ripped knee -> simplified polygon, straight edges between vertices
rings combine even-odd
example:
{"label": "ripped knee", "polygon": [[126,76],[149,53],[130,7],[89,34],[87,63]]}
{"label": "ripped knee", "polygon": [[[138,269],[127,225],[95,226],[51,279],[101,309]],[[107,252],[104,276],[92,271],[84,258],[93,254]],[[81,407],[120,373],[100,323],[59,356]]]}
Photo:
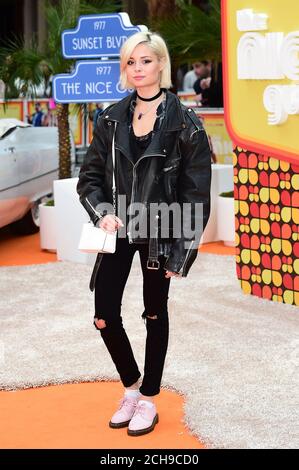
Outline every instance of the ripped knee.
{"label": "ripped knee", "polygon": [[102,329],[106,327],[106,323],[105,320],[96,318],[94,318],[94,324],[97,329]]}
{"label": "ripped knee", "polygon": [[160,317],[159,312],[156,314],[155,314],[151,312],[148,314],[146,310],[144,310],[141,316],[145,324],[147,319],[150,323],[151,321],[152,320],[159,320]]}

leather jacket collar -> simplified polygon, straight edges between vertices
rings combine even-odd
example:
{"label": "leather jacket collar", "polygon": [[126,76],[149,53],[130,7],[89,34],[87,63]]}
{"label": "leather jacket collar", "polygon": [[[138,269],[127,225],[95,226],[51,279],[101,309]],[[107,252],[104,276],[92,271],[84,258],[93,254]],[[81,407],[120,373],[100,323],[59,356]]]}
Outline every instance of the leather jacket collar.
{"label": "leather jacket collar", "polygon": [[[166,90],[166,108],[165,131],[174,131],[181,130],[186,127],[186,120],[183,112],[181,106],[181,104],[177,96],[168,90]],[[105,117],[109,119],[121,123],[127,123],[128,119],[128,108],[129,108],[131,99],[136,99],[137,93],[135,89],[132,94],[128,96],[124,99],[114,104],[111,108],[109,112]]]}

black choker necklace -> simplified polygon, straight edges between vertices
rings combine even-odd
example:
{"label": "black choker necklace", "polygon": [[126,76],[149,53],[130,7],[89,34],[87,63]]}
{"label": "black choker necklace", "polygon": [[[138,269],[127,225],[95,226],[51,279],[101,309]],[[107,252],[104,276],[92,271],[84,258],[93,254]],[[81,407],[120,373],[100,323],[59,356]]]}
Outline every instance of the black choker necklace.
{"label": "black choker necklace", "polygon": [[140,96],[139,95],[137,91],[136,94],[137,92],[137,96],[140,100],[150,102],[148,101],[152,101],[156,99],[161,96],[161,95],[163,91],[162,87],[159,92],[154,96],[150,98],[144,98]]}

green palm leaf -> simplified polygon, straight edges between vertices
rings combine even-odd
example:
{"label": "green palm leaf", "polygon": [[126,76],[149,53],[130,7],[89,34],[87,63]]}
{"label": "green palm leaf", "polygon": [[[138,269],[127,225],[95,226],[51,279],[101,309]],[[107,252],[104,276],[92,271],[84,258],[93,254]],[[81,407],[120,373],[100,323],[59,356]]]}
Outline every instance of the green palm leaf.
{"label": "green palm leaf", "polygon": [[210,0],[209,5],[209,9],[207,13],[203,11],[198,7],[181,2],[179,3],[180,9],[179,13],[172,16],[166,19],[155,20],[150,28],[157,30],[166,39],[172,59],[172,60],[178,64],[201,59],[221,60],[221,23],[220,0]]}

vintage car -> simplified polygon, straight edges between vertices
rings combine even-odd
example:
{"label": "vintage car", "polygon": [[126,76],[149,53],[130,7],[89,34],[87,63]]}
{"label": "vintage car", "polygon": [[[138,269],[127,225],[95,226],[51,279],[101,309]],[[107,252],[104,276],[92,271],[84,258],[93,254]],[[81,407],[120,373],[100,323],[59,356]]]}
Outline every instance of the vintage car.
{"label": "vintage car", "polygon": [[[9,225],[14,233],[25,234],[36,233],[39,229],[39,218],[38,209],[39,203],[52,197],[53,190],[53,181],[58,178],[59,153],[58,148],[58,127],[34,127],[25,122],[14,119],[0,119],[0,228]],[[72,176],[75,168],[75,147],[74,140],[71,133],[72,163]]]}

